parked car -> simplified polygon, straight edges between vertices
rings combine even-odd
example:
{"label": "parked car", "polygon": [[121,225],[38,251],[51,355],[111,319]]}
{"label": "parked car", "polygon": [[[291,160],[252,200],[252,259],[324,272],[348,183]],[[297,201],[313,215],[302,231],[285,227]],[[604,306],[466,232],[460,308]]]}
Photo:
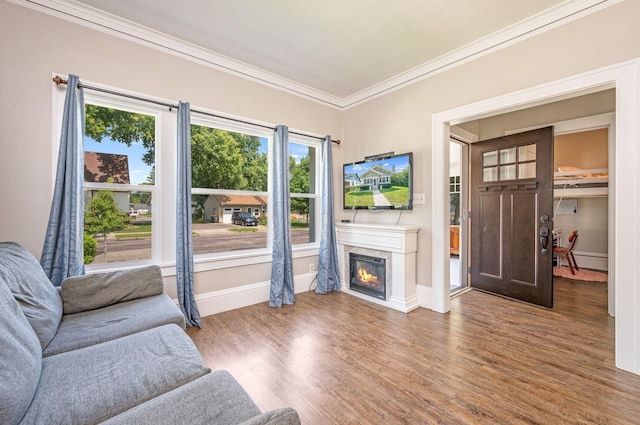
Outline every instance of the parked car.
{"label": "parked car", "polygon": [[233,212],[231,220],[233,224],[238,224],[244,226],[258,226],[258,220],[252,213],[246,212]]}
{"label": "parked car", "polygon": [[128,214],[130,215],[128,216],[135,218],[139,217],[139,211],[135,210],[130,210]]}

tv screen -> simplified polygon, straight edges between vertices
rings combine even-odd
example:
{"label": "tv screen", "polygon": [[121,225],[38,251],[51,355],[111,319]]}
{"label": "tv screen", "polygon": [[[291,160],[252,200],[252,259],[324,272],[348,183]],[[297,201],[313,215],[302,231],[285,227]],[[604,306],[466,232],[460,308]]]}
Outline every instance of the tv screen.
{"label": "tv screen", "polygon": [[412,153],[405,153],[368,161],[362,161],[343,165],[343,203],[344,209],[412,209]]}

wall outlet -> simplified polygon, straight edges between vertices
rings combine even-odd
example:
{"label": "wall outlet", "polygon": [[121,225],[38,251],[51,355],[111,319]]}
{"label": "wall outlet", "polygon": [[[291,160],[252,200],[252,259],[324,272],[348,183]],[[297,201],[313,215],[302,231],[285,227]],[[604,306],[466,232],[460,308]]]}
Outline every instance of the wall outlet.
{"label": "wall outlet", "polygon": [[312,273],[315,271],[315,265],[314,263],[310,263],[309,266],[309,272]]}
{"label": "wall outlet", "polygon": [[413,203],[416,204],[425,204],[425,194],[423,193],[414,193],[413,196]]}

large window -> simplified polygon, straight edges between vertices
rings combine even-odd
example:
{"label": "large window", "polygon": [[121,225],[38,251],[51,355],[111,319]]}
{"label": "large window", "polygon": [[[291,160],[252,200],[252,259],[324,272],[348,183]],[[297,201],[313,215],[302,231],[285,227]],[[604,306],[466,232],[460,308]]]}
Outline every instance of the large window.
{"label": "large window", "polygon": [[86,122],[84,145],[85,223],[85,264],[95,264],[137,260],[147,260],[152,258],[152,230],[153,192],[155,184],[155,157],[156,119],[153,115],[106,104],[94,104],[87,102],[85,106]]}
{"label": "large window", "polygon": [[[268,249],[269,243],[268,184],[269,178],[269,145],[272,134],[258,133],[249,134],[251,129],[221,128],[225,125],[196,119],[191,126],[193,239],[194,254],[222,253],[231,251]],[[311,144],[289,142],[289,154],[291,206],[291,232],[293,244],[315,243],[316,154],[316,147]]]}
{"label": "large window", "polygon": [[290,142],[289,147],[290,182],[291,202],[291,236],[293,244],[310,243],[315,242],[316,214],[316,153],[317,151],[316,146]]}
{"label": "large window", "polygon": [[205,121],[191,126],[193,241],[194,255],[251,249],[263,249],[267,248],[268,222],[267,218],[268,190],[268,138],[213,127]]}
{"label": "large window", "polygon": [[[175,261],[176,173],[177,132],[175,109],[105,94],[85,93],[86,123],[84,144],[85,156],[85,253],[89,271],[121,267],[124,263],[171,265]],[[200,269],[269,261],[272,233],[269,217],[269,201],[272,164],[271,156],[273,131],[192,114],[191,126],[193,247]],[[292,243],[295,252],[306,255],[307,249],[316,250],[318,203],[319,141],[290,136],[289,151]],[[57,102],[62,107],[63,96]]]}

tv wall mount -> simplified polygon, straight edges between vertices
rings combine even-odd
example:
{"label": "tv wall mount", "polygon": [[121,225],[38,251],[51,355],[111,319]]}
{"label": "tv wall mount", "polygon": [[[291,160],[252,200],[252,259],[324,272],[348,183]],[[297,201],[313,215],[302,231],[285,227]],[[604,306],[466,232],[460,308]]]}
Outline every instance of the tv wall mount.
{"label": "tv wall mount", "polygon": [[364,160],[367,162],[375,161],[392,157],[395,153],[396,152],[386,152],[388,153],[376,154],[378,155],[365,156]]}

